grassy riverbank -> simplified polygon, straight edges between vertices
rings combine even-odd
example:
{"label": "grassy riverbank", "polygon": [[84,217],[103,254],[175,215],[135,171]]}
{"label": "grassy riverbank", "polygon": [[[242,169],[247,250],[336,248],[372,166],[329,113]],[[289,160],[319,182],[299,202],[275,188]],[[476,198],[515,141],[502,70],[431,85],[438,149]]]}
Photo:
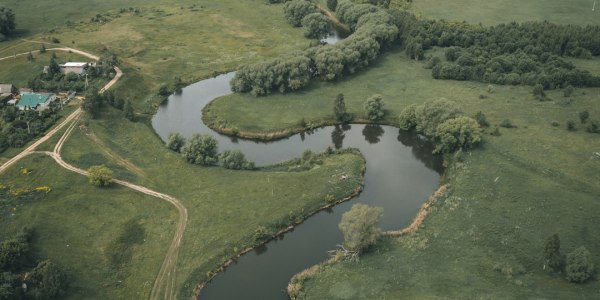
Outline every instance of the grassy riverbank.
{"label": "grassy riverbank", "polygon": [[[259,226],[266,227],[267,233],[273,233],[324,205],[328,204],[327,194],[338,200],[352,194],[362,183],[362,170],[364,161],[361,156],[350,153],[323,157],[323,164],[314,166],[311,170],[299,172],[288,172],[280,168],[257,171],[235,171],[214,167],[202,167],[190,165],[178,154],[168,150],[160,140],[151,134],[151,128],[141,123],[133,123],[121,117],[117,111],[111,109],[102,120],[91,120],[85,130],[77,129],[66,143],[63,152],[66,160],[84,169],[93,164],[105,163],[115,169],[117,174],[135,182],[178,198],[188,209],[189,219],[179,256],[177,286],[182,288],[178,296],[187,298],[193,288],[233,256],[254,243],[253,237]],[[350,179],[342,180],[342,174],[347,174]],[[103,143],[95,142],[96,138]]]}
{"label": "grassy riverbank", "polygon": [[[600,149],[600,137],[596,134],[587,133],[579,120],[578,113],[587,109],[593,119],[600,119],[599,101],[600,89],[577,89],[570,98],[565,98],[560,90],[548,92],[548,101],[540,102],[532,96],[531,87],[513,86],[492,86],[478,83],[434,80],[421,63],[406,59],[403,53],[394,52],[384,55],[368,70],[336,83],[315,83],[307,90],[297,93],[256,98],[248,95],[237,94],[224,97],[213,103],[207,111],[207,117],[226,127],[262,134],[286,131],[304,117],[307,123],[332,120],[333,98],[339,93],[344,93],[348,110],[356,115],[361,115],[364,98],[376,93],[382,94],[388,113],[384,122],[393,123],[400,110],[410,104],[442,97],[455,101],[470,116],[482,110],[493,127],[508,118],[516,128],[500,128],[501,136],[486,135],[481,149],[463,154],[463,161],[452,165],[445,177],[452,188],[449,198],[437,204],[419,232],[409,237],[385,240],[358,263],[342,263],[327,267],[305,282],[300,294],[309,299],[341,299],[469,297],[518,298],[590,295],[598,291],[598,280],[581,286],[569,284],[560,276],[552,276],[543,272],[540,258],[544,240],[555,231],[560,234],[565,254],[583,244],[589,249],[600,249],[600,235],[595,233],[596,212],[600,207],[596,200],[600,195],[600,159],[593,154]],[[577,131],[566,131],[567,120],[576,121]],[[576,61],[594,70],[597,60]],[[600,253],[592,251],[595,261],[600,261]],[[550,125],[554,121],[559,122],[557,127]]]}

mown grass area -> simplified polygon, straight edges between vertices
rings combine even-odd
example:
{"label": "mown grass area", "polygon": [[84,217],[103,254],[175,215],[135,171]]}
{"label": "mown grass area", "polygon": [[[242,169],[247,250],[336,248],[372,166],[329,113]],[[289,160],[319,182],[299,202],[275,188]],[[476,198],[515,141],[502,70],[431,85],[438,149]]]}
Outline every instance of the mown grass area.
{"label": "mown grass area", "polygon": [[[67,273],[70,286],[63,299],[140,299],[147,298],[170,242],[178,215],[176,210],[161,200],[117,186],[103,189],[93,187],[85,177],[63,169],[51,158],[37,153],[20,161],[0,176],[0,184],[21,195],[18,199],[0,199],[0,239],[11,237],[24,226],[35,229],[32,252],[40,259],[50,259],[62,267]],[[117,237],[128,235],[132,222],[136,224],[136,234],[117,241]],[[23,193],[44,186],[51,187],[50,193],[39,192]],[[113,260],[113,256],[126,255],[126,260]]]}
{"label": "mown grass area", "polygon": [[466,21],[470,23],[480,23],[487,25],[510,22],[542,21],[546,20],[554,23],[583,25],[594,24],[600,24],[600,11],[597,2],[594,12],[592,9],[594,4],[594,0],[580,0],[562,1],[558,0],[540,1],[524,1],[512,0],[490,1],[468,0],[442,1],[444,2],[432,0],[414,0],[411,6],[411,10],[421,16],[434,19],[442,19],[458,21]]}
{"label": "mown grass area", "polygon": [[[237,94],[224,97],[214,102],[208,111],[211,117],[230,127],[265,133],[279,131],[296,124],[303,116],[308,123],[332,118],[335,94],[344,93],[348,110],[357,115],[362,114],[362,103],[370,94],[382,94],[389,114],[382,122],[393,124],[400,110],[408,105],[442,97],[456,102],[467,115],[473,116],[479,111],[484,112],[492,127],[487,129],[481,149],[463,154],[464,162],[455,164],[445,176],[453,191],[450,197],[438,205],[421,230],[414,236],[384,242],[358,264],[344,263],[328,267],[306,283],[303,291],[308,299],[358,299],[433,298],[441,297],[460,298],[482,297],[501,298],[561,297],[568,298],[581,294],[592,295],[598,291],[598,280],[580,286],[567,283],[561,276],[554,277],[543,272],[540,258],[544,240],[555,231],[561,236],[565,254],[583,244],[593,252],[595,261],[600,261],[600,236],[594,233],[600,188],[600,160],[594,153],[600,151],[600,135],[586,132],[578,117],[579,112],[588,110],[592,119],[600,119],[600,89],[576,89],[571,98],[565,98],[561,90],[549,91],[547,101],[536,100],[528,86],[492,86],[491,93],[487,84],[468,82],[433,80],[429,70],[424,69],[422,63],[406,59],[402,52],[392,52],[382,56],[369,70],[335,83],[317,82],[304,92],[256,98],[248,95]],[[500,128],[501,137],[490,136],[493,127],[509,118],[516,128]],[[574,133],[566,130],[566,120],[574,120],[578,129]],[[596,60],[576,61],[592,70],[596,68]],[[559,127],[552,127],[552,121],[558,121]]]}
{"label": "mown grass area", "polygon": [[[275,170],[251,171],[235,171],[214,167],[201,167],[188,164],[180,155],[167,149],[146,124],[139,122],[131,122],[122,117],[120,111],[107,108],[101,120],[90,120],[85,130],[76,129],[65,145],[63,153],[66,160],[82,168],[86,168],[93,164],[104,163],[114,168],[117,175],[178,198],[186,207],[189,213],[189,222],[184,236],[177,269],[177,286],[181,289],[178,296],[187,299],[194,287],[207,278],[207,273],[215,269],[254,242],[252,238],[259,226],[264,226],[271,233],[324,205],[328,204],[326,195],[331,193],[337,200],[350,195],[361,185],[363,161],[361,156],[354,154],[333,155],[323,159],[323,164],[302,172],[284,172]],[[91,133],[110,149],[110,155],[89,137]],[[339,174],[348,174],[351,180],[342,180]],[[140,174],[127,167],[132,165],[139,168]]]}

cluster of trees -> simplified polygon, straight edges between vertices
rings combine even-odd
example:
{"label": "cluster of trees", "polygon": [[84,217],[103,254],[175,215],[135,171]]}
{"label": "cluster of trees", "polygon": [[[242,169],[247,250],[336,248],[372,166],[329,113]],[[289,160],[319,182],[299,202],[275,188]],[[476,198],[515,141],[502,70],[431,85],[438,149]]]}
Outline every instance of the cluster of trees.
{"label": "cluster of trees", "polygon": [[560,251],[560,240],[558,235],[554,234],[547,239],[544,245],[543,253],[542,257],[543,261],[543,268],[549,272],[559,273],[560,272],[565,271],[566,279],[571,282],[578,283],[583,283],[592,277],[595,272],[594,266],[590,252],[583,246],[576,249],[570,253],[565,257]]}
{"label": "cluster of trees", "polygon": [[102,108],[107,104],[117,109],[122,110],[125,117],[131,121],[135,121],[135,114],[131,102],[128,100],[124,100],[118,96],[115,92],[110,90],[100,93],[97,87],[93,86],[86,91],[83,102],[82,107],[92,118],[97,118],[100,113]]}
{"label": "cluster of trees", "polygon": [[8,35],[15,29],[15,16],[11,9],[6,7],[0,6],[0,42],[5,40]]}
{"label": "cluster of trees", "polygon": [[[86,84],[86,79],[90,85],[95,85],[100,79],[110,77],[112,74],[114,66],[118,61],[115,54],[109,51],[104,51],[98,66],[87,66],[85,70],[85,75],[81,75],[73,73],[64,74],[60,72],[60,67],[56,55],[53,53],[48,66],[48,72],[39,74],[29,80],[28,81],[28,87],[34,90],[43,90],[56,92],[59,91],[70,91],[83,92],[88,84]],[[30,59],[34,59],[32,55]]]}
{"label": "cluster of trees", "polygon": [[[399,116],[399,127],[404,130],[414,130],[432,139],[436,145],[434,153],[450,153],[462,149],[474,148],[481,140],[481,131],[480,124],[474,119],[463,115],[454,102],[443,99],[438,100],[428,101],[420,105],[410,105],[403,109]],[[478,119],[485,120],[481,115]]]}
{"label": "cluster of trees", "polygon": [[43,133],[55,123],[59,117],[56,112],[60,109],[56,103],[51,103],[50,108],[42,112],[32,111],[21,111],[16,107],[12,105],[7,105],[0,100],[0,154],[10,147],[16,148],[24,146],[29,141]]}
{"label": "cluster of trees", "polygon": [[251,170],[256,168],[254,162],[248,161],[240,150],[227,150],[220,154],[218,152],[218,143],[216,139],[206,134],[196,134],[187,140],[179,133],[171,133],[168,138],[166,146],[173,151],[180,153],[190,163],[206,166],[212,166],[219,163],[223,168],[241,170]]}
{"label": "cluster of trees", "polygon": [[385,115],[384,104],[383,100],[381,95],[376,94],[366,99],[364,103],[365,116],[368,120],[373,121],[379,120]]}
{"label": "cluster of trees", "polygon": [[424,51],[435,46],[446,47],[445,55],[446,61],[433,57],[428,65],[432,68],[433,78],[440,79],[468,80],[501,84],[519,84],[530,85],[541,84],[544,89],[553,89],[570,85],[583,87],[600,86],[600,77],[594,76],[589,72],[576,69],[574,65],[565,61],[560,57],[567,56],[585,58],[600,55],[600,26],[590,26],[558,25],[547,22],[510,23],[489,27],[435,20],[420,20],[408,13],[402,12],[402,18],[398,18],[407,56],[418,60],[425,59]]}
{"label": "cluster of trees", "polygon": [[[234,92],[249,92],[256,96],[268,94],[277,90],[283,93],[300,89],[308,84],[312,78],[318,78],[322,80],[334,80],[355,72],[366,67],[379,55],[381,51],[389,47],[398,38],[398,28],[394,17],[386,10],[370,4],[355,4],[349,1],[340,1],[337,6],[336,12],[341,21],[349,25],[353,32],[349,37],[333,45],[321,45],[310,48],[304,51],[285,56],[266,62],[243,66],[231,81],[231,87]],[[304,1],[293,1],[286,4],[289,9],[296,6],[291,4]]]}
{"label": "cluster of trees", "polygon": [[32,236],[32,231],[28,229],[24,229],[13,238],[6,240],[0,242],[0,299],[54,299],[64,294],[68,284],[66,274],[55,264],[49,260],[45,260],[38,263],[32,258],[30,241]]}

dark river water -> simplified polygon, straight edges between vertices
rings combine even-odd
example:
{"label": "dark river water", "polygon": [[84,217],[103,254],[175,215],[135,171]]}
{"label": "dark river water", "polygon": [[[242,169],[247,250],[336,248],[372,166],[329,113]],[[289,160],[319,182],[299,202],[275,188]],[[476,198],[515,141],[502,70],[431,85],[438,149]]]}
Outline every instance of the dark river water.
{"label": "dark river water", "polygon": [[169,100],[159,108],[152,121],[155,130],[164,141],[171,132],[178,132],[189,138],[194,133],[210,134],[219,141],[219,150],[240,149],[248,159],[254,161],[259,165],[267,165],[300,156],[304,150],[309,149],[315,152],[323,152],[328,145],[337,148],[351,147],[360,149],[367,161],[364,191],[357,198],[315,215],[293,230],[270,242],[265,246],[245,255],[206,285],[201,294],[201,299],[254,299],[259,300],[288,299],[285,291],[291,276],[328,258],[327,252],[343,242],[343,237],[337,226],[343,213],[356,203],[384,207],[384,216],[381,226],[384,230],[399,229],[409,224],[422,204],[438,186],[442,169],[441,158],[431,154],[432,146],[417,135],[400,131],[396,128],[388,126],[364,125],[329,126],[318,129],[310,133],[298,134],[286,139],[264,143],[233,138],[215,133],[201,122],[202,108],[215,98],[230,93],[229,82],[234,73],[229,73],[201,81],[184,88],[181,94],[170,96]]}

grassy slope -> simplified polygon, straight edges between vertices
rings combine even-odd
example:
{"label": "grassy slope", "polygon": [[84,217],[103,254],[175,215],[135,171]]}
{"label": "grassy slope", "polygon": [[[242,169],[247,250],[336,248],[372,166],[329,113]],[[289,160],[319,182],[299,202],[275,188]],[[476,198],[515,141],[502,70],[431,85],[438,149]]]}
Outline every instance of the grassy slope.
{"label": "grassy slope", "polygon": [[[177,154],[166,149],[161,141],[152,135],[147,125],[129,122],[112,110],[103,120],[90,122],[90,130],[112,151],[112,158],[96,144],[90,141],[89,136],[78,130],[66,143],[64,153],[66,160],[84,168],[92,164],[107,162],[120,176],[174,196],[181,200],[188,209],[190,218],[179,257],[178,274],[178,286],[185,285],[179,297],[187,297],[195,285],[205,278],[206,273],[213,270],[230,257],[248,245],[251,236],[259,225],[267,226],[278,220],[289,222],[289,214],[301,215],[325,204],[325,195],[329,193],[339,198],[347,196],[360,184],[362,161],[358,156],[349,154],[336,156],[326,159],[324,164],[310,171],[294,173],[267,171],[232,171],[214,167],[208,168],[189,165]],[[115,157],[126,157],[129,163],[140,167],[139,171],[127,169],[127,164],[116,162]],[[351,181],[332,180],[332,175],[342,173],[351,174]]]}
{"label": "grassy slope", "polygon": [[[62,169],[49,156],[35,155],[24,159],[0,176],[0,184],[17,189],[31,189],[41,186],[48,186],[52,188],[51,192],[36,200],[22,200],[0,201],[0,239],[11,236],[23,226],[33,227],[35,231],[33,245],[34,251],[40,259],[50,258],[64,268],[68,273],[71,286],[67,295],[69,299],[138,299],[147,297],[151,286],[163,260],[174,229],[174,223],[177,219],[176,211],[162,201],[119,187],[100,189],[92,187],[83,176]],[[144,244],[134,246],[131,262],[124,270],[126,275],[124,278],[117,278],[114,271],[109,267],[105,251],[122,229],[123,224],[133,218],[138,218],[144,229],[146,235]],[[32,172],[28,175],[23,175],[19,170],[26,167]]]}
{"label": "grassy slope", "polygon": [[438,19],[443,19],[461,21],[466,21],[472,23],[481,23],[485,25],[492,25],[503,22],[512,21],[522,22],[547,20],[555,23],[585,25],[599,23],[600,11],[596,2],[596,10],[592,12],[593,0],[579,0],[561,1],[557,0],[539,1],[502,0],[492,1],[468,0],[439,1],[433,0],[414,0],[412,6],[412,10],[416,13],[423,16]]}
{"label": "grassy slope", "polygon": [[[348,109],[356,114],[361,114],[362,102],[367,96],[376,93],[382,94],[389,110],[387,122],[391,122],[404,106],[443,96],[456,102],[471,116],[481,109],[493,125],[509,117],[518,128],[501,130],[502,137],[487,136],[483,148],[465,156],[465,162],[448,171],[447,180],[454,187],[451,197],[438,205],[421,230],[415,236],[388,241],[379,245],[377,254],[367,255],[359,264],[345,263],[328,267],[306,283],[306,297],[312,299],[374,299],[467,297],[515,298],[532,297],[552,298],[558,296],[568,298],[595,295],[599,286],[596,280],[582,286],[567,284],[562,277],[553,277],[541,272],[540,254],[544,239],[556,231],[562,238],[564,254],[583,244],[592,251],[596,262],[600,260],[600,236],[596,233],[600,175],[600,160],[592,156],[600,147],[600,138],[581,129],[576,132],[565,131],[566,120],[578,121],[578,112],[587,109],[595,119],[600,119],[599,103],[600,89],[578,89],[569,105],[558,105],[564,98],[560,90],[549,93],[550,102],[539,102],[532,97],[530,87],[496,86],[490,95],[485,84],[432,80],[429,70],[423,69],[421,63],[407,60],[402,53],[391,53],[384,56],[367,71],[337,83],[314,83],[309,90],[298,93],[257,98],[245,95],[231,95],[218,100],[210,109],[209,115],[228,126],[250,131],[273,132],[295,125],[303,117],[309,121],[331,118],[332,101],[337,93],[344,93]],[[597,60],[575,62],[582,67],[593,71],[598,69]],[[554,120],[559,121],[561,127],[555,128],[549,124]],[[522,265],[526,275],[515,275]],[[504,273],[495,271],[494,266],[504,268]],[[485,94],[488,99],[479,99],[480,94]]]}

